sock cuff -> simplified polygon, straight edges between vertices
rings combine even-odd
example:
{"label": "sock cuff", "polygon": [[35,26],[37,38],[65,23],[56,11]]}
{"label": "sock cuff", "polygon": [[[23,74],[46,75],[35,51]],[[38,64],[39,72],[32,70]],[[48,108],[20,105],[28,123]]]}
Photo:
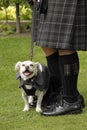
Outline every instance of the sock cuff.
{"label": "sock cuff", "polygon": [[58,57],[59,57],[57,50],[56,52],[48,56],[46,56],[47,61],[54,62],[54,61],[58,61]]}
{"label": "sock cuff", "polygon": [[72,54],[59,56],[60,61],[65,64],[72,64],[76,62],[79,62],[79,60],[77,52],[76,52]]}

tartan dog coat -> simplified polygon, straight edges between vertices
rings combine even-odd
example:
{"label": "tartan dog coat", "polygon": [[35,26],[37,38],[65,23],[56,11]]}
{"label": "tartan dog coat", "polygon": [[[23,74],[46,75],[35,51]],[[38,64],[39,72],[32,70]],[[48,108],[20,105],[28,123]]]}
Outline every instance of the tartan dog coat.
{"label": "tartan dog coat", "polygon": [[[49,82],[50,78],[48,68],[44,65],[41,64],[42,68],[42,73],[39,69],[37,74],[38,75],[36,75],[29,79],[25,80],[22,79],[19,72],[16,76],[17,81],[19,78],[20,81],[19,88],[23,88],[23,89],[27,95],[34,95],[36,91],[37,90],[44,91],[42,90],[47,90],[49,87]],[[30,85],[33,87],[31,89],[27,89],[26,86],[26,85]]]}

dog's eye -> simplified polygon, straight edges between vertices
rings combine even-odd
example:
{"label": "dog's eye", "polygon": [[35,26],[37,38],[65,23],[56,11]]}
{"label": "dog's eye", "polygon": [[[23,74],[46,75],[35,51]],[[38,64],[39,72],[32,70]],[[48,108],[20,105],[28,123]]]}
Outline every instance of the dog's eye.
{"label": "dog's eye", "polygon": [[25,64],[22,64],[22,66],[25,66]]}
{"label": "dog's eye", "polygon": [[33,67],[33,64],[30,64],[31,67]]}

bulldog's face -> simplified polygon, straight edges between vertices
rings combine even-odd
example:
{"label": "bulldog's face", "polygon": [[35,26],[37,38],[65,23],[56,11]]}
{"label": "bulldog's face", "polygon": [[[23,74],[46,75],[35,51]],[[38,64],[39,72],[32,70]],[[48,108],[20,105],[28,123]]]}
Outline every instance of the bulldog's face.
{"label": "bulldog's face", "polygon": [[24,78],[22,79],[26,80],[33,77],[33,76],[37,75],[38,67],[38,63],[35,63],[31,61],[25,61],[23,62],[17,62],[15,66],[15,70],[18,71],[19,71],[21,78]]}

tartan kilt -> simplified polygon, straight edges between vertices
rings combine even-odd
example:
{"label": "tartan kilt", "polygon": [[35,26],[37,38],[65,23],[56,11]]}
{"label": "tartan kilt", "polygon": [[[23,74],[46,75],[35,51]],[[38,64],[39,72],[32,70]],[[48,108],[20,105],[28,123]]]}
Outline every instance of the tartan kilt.
{"label": "tartan kilt", "polygon": [[36,9],[36,4],[34,4],[33,12],[32,25],[32,41],[37,43],[36,44],[36,45],[45,47],[62,49],[79,50],[87,50],[87,15],[86,11],[87,5],[87,0],[48,0],[48,9],[47,14],[39,14],[39,13]]}

